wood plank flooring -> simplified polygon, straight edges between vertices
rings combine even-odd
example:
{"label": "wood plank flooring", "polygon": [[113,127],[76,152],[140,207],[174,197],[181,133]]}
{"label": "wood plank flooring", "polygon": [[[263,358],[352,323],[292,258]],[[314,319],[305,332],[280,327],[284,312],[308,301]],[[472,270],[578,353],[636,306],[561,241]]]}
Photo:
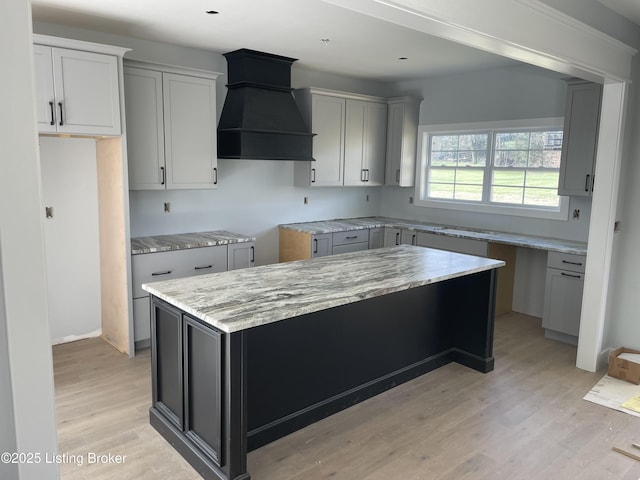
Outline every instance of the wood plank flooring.
{"label": "wood plank flooring", "polygon": [[[497,317],[494,349],[496,369],[485,375],[453,363],[348,409],[250,453],[248,466],[253,480],[392,480],[423,479],[454,480],[606,479],[635,480],[640,478],[640,463],[610,450],[614,445],[631,451],[631,441],[640,441],[640,419],[581,400],[605,372],[589,373],[575,368],[576,348],[544,338],[538,318],[512,313]],[[131,360],[98,338],[55,346],[53,350],[58,424],[59,452],[83,461],[81,466],[71,461],[61,464],[62,480],[143,479],[200,480],[200,476],[147,424],[150,401],[150,362],[148,350]],[[123,463],[86,464],[90,454],[127,455]]]}

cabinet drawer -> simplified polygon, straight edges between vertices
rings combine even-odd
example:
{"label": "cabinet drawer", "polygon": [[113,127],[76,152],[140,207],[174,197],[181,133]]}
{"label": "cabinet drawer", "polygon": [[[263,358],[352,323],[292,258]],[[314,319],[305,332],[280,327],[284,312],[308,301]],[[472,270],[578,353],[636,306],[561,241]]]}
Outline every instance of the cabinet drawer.
{"label": "cabinet drawer", "polygon": [[349,244],[367,242],[368,244],[369,238],[369,229],[363,229],[361,230],[355,230],[337,233],[333,233],[332,243],[334,247],[338,245],[345,245]]}
{"label": "cabinet drawer", "polygon": [[364,242],[360,243],[355,243],[343,245],[333,246],[332,252],[334,255],[336,254],[352,252],[360,251],[369,249],[369,245],[368,242]]}
{"label": "cabinet drawer", "polygon": [[555,252],[550,251],[548,254],[547,267],[556,269],[565,270],[582,273],[586,272],[585,271],[586,255],[580,255]]}
{"label": "cabinet drawer", "polygon": [[217,272],[227,271],[227,245],[216,246],[136,255],[132,256],[133,297],[138,298],[148,295],[140,286],[145,283]]}

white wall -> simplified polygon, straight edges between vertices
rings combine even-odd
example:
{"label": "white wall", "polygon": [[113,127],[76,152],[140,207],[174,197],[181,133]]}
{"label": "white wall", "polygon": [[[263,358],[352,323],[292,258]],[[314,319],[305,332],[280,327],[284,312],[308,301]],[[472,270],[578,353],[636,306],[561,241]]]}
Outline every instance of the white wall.
{"label": "white wall", "polygon": [[[0,390],[12,392],[15,436],[1,428],[0,435],[4,442],[15,437],[16,451],[43,454],[57,451],[51,348],[49,342],[47,315],[39,165],[34,97],[30,2],[23,0],[3,0],[0,4],[0,37],[2,66],[0,70],[4,115],[0,115],[0,134],[2,147],[0,185],[0,248],[3,304],[0,316],[0,329],[6,329],[8,348],[0,355],[0,368],[6,372],[8,358],[11,384],[7,385],[7,375],[0,376]],[[49,480],[59,478],[58,465],[42,462],[18,464],[20,480]],[[0,418],[10,414],[6,405],[1,405]],[[2,478],[12,478],[16,471],[9,471],[5,477],[1,465]],[[10,419],[5,426],[12,428]]]}

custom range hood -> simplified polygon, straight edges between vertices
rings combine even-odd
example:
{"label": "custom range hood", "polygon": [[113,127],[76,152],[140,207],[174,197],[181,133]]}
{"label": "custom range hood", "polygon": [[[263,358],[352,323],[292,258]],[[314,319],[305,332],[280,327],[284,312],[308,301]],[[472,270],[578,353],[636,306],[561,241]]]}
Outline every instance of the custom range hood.
{"label": "custom range hood", "polygon": [[241,49],[224,54],[228,65],[228,90],[217,130],[218,140],[218,158],[235,159],[296,160],[312,161],[312,135],[309,131],[295,102],[291,87],[291,65],[296,59],[245,49]]}

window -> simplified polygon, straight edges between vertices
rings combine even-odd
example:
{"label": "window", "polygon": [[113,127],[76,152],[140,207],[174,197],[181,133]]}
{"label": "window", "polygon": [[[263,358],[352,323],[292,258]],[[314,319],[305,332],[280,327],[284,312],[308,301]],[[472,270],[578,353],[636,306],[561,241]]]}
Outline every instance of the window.
{"label": "window", "polygon": [[552,118],[527,121],[420,127],[419,144],[420,160],[416,185],[417,205],[548,218],[567,219],[568,201],[557,194],[563,133],[562,128],[562,119]]}

